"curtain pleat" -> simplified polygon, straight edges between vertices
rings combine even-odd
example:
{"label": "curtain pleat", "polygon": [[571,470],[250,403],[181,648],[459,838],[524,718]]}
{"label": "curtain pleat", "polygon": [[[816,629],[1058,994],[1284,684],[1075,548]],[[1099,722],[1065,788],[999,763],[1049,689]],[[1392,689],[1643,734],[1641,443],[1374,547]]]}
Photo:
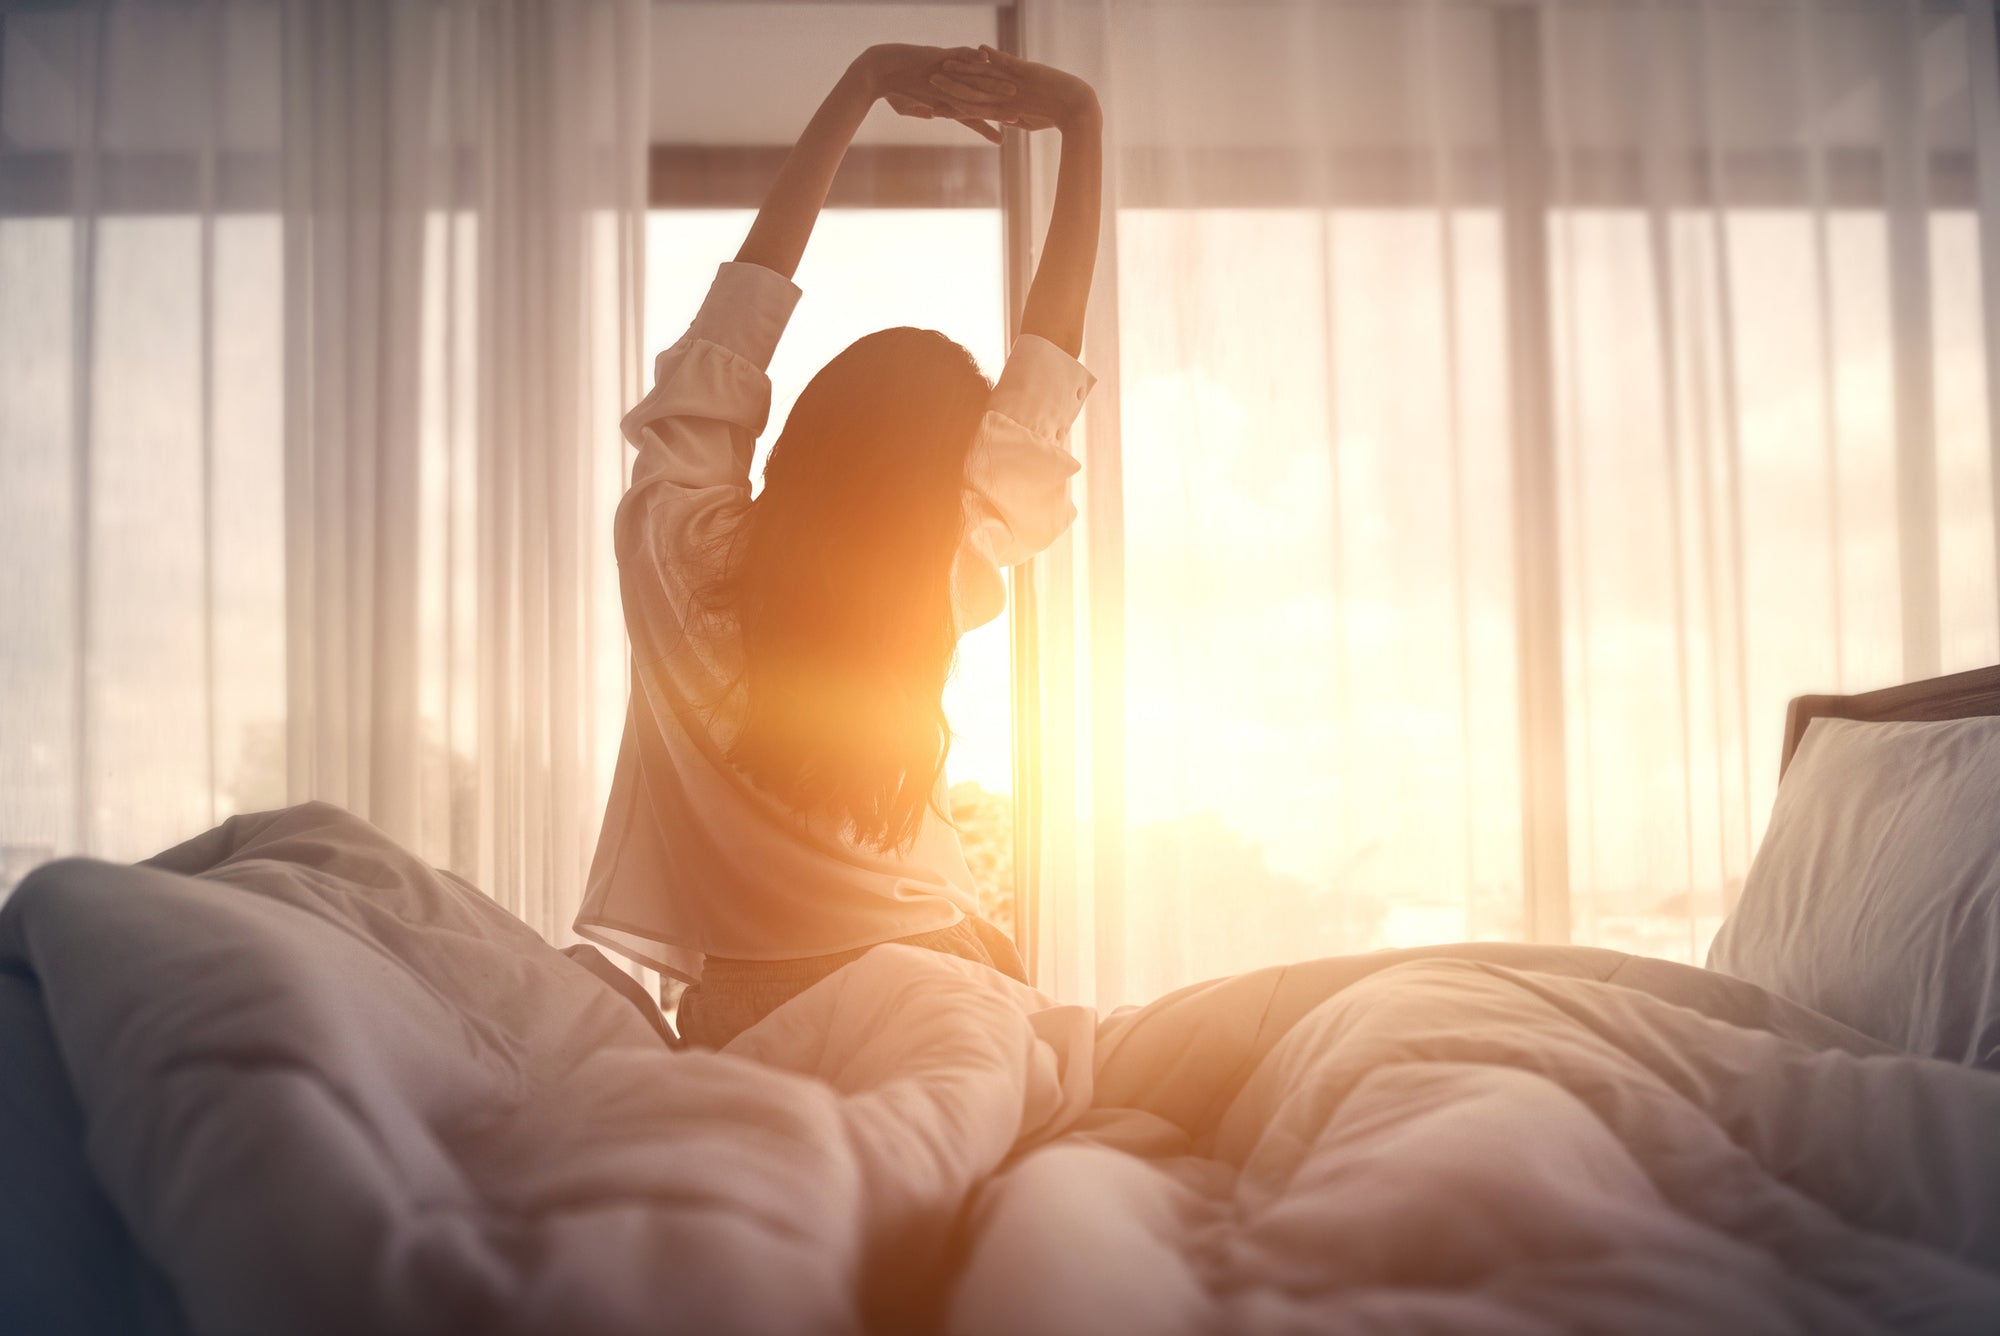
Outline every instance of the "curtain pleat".
{"label": "curtain pleat", "polygon": [[[1724,162],[1729,129],[1720,112],[1725,94],[1715,75],[1719,58],[1715,4],[1705,0],[1699,30],[1701,79],[1698,86],[1713,249],[1709,267],[1714,304],[1718,394],[1700,396],[1719,411],[1720,434],[1703,431],[1700,548],[1713,649],[1712,700],[1714,763],[1711,783],[1716,794],[1718,860],[1713,875],[1721,881],[1721,912],[1733,910],[1738,882],[1730,872],[1747,869],[1750,857],[1750,759],[1755,742],[1748,730],[1748,680],[1742,485],[1741,409],[1738,388],[1737,324],[1728,223],[1723,201],[1728,197]],[[1717,434],[1723,456],[1722,507],[1726,515],[1726,542],[1714,517],[1713,472],[1707,455]],[[1741,822],[1740,838],[1732,844],[1728,835],[1732,770]],[[1699,959],[1706,945],[1690,914],[1690,958]],[[1734,696],[1735,734],[1727,733],[1725,696]]]}
{"label": "curtain pleat", "polygon": [[[1976,162],[1976,210],[1981,258],[1985,380],[1989,386],[2000,385],[2000,262],[1994,259],[2000,256],[2000,58],[1982,60],[1978,54],[2000,52],[2000,24],[1996,24],[1995,0],[1968,0],[1967,46],[1973,54],[1969,62]],[[1994,513],[2000,516],[2000,412],[1988,413],[1988,462],[1991,503]],[[2000,540],[1994,544],[1996,619],[2000,621]]]}
{"label": "curtain pleat", "polygon": [[220,5],[213,0],[201,6],[201,44],[204,54],[202,107],[196,165],[198,226],[197,325],[200,458],[199,522],[201,533],[200,599],[203,744],[207,818],[212,823],[219,818],[220,775],[218,737],[216,595],[216,474],[215,337],[217,162],[220,151],[225,82],[221,66],[224,32]]}
{"label": "curtain pleat", "polygon": [[1928,153],[1923,129],[1921,12],[1916,0],[1898,0],[1880,13],[1882,49],[1885,53],[1883,88],[1889,263],[1895,379],[1897,490],[1904,671],[1912,680],[1936,675],[1940,665],[1937,500]]}
{"label": "curtain pleat", "polygon": [[73,779],[71,838],[78,849],[92,848],[97,840],[93,714],[96,656],[92,633],[94,614],[95,472],[93,466],[96,442],[94,348],[97,324],[98,209],[106,24],[102,13],[80,14],[75,29],[74,125],[70,159],[72,172],[70,410],[72,564],[72,634],[71,771]]}
{"label": "curtain pleat", "polygon": [[[1583,377],[1571,375],[1556,381],[1548,412],[1549,429],[1567,450],[1559,476],[1557,551],[1563,616],[1562,642],[1566,670],[1574,676],[1563,719],[1566,762],[1567,814],[1573,821],[1562,842],[1567,851],[1561,925],[1565,938],[1570,934],[1570,884],[1597,885],[1604,862],[1598,846],[1597,640],[1588,589],[1590,563],[1585,557],[1587,502],[1595,472],[1589,452],[1573,448],[1584,432]],[[1547,220],[1547,284],[1553,347],[1544,354],[1552,365],[1580,366],[1586,350],[1581,290],[1583,273],[1580,209],[1554,209]],[[1573,81],[1540,77],[1536,98],[1550,142],[1548,188],[1552,201],[1578,200],[1583,193],[1569,148],[1575,138]],[[1558,67],[1567,9],[1560,6],[1538,7],[1538,67],[1543,72]],[[1545,790],[1527,799],[1525,807],[1548,801]],[[1528,281],[1510,272],[1510,285]],[[1528,921],[1538,921],[1531,901]]]}
{"label": "curtain pleat", "polygon": [[[1675,231],[1666,196],[1670,152],[1676,160],[1685,155],[1685,145],[1666,142],[1673,108],[1670,89],[1662,87],[1661,63],[1640,59],[1633,62],[1645,131],[1640,146],[1645,193],[1647,275],[1660,397],[1660,472],[1664,482],[1672,627],[1677,654],[1675,712],[1678,719],[1678,766],[1686,867],[1673,888],[1694,895],[1695,801],[1692,683],[1696,668],[1686,580],[1688,564],[1682,402],[1684,379],[1680,363],[1683,342],[1675,261]],[[1675,15],[1655,0],[1647,9],[1648,26],[1637,35],[1649,49],[1670,49],[1671,35],[1666,22]],[[1689,933],[1693,934],[1693,915],[1688,915]]]}
{"label": "curtain pleat", "polygon": [[1441,0],[1425,0],[1420,33],[1413,47],[1416,83],[1422,90],[1422,148],[1430,167],[1429,192],[1433,201],[1440,280],[1439,341],[1447,445],[1446,466],[1450,496],[1453,649],[1458,681],[1458,742],[1460,750],[1459,820],[1462,855],[1459,872],[1465,890],[1468,923],[1478,915],[1471,889],[1477,878],[1476,792],[1471,758],[1474,752],[1472,683],[1473,678],[1467,533],[1469,510],[1460,350],[1461,322],[1456,212],[1458,201],[1454,150],[1447,133],[1445,112],[1451,89],[1442,66]]}
{"label": "curtain pleat", "polygon": [[1822,99],[1825,82],[1824,40],[1818,0],[1795,0],[1793,41],[1796,97],[1795,112],[1800,119],[1810,215],[1813,274],[1812,336],[1818,356],[1818,403],[1826,485],[1826,558],[1833,667],[1836,680],[1845,680],[1846,637],[1843,625],[1841,421],[1838,405],[1834,271],[1829,238],[1826,140],[1817,120],[1807,113]]}
{"label": "curtain pleat", "polygon": [[[1502,184],[1499,211],[1504,240],[1508,423],[1518,749],[1520,763],[1521,933],[1534,941],[1565,941],[1571,937],[1575,915],[1575,834],[1568,797],[1573,785],[1575,727],[1565,710],[1566,632],[1561,582],[1568,554],[1560,527],[1565,437],[1559,429],[1557,404],[1563,391],[1554,354],[1554,291],[1573,278],[1558,274],[1551,257],[1550,233],[1558,182],[1569,185],[1571,132],[1580,122],[1568,113],[1564,82],[1548,76],[1565,65],[1557,43],[1565,11],[1556,6],[1499,10],[1492,35]],[[1596,750],[1586,721],[1583,756],[1585,790],[1593,799],[1599,789],[1589,776]],[[1574,551],[1581,551],[1585,540],[1581,526],[1572,536]],[[1582,464],[1572,449],[1569,464]],[[1594,686],[1585,673],[1583,691]]]}

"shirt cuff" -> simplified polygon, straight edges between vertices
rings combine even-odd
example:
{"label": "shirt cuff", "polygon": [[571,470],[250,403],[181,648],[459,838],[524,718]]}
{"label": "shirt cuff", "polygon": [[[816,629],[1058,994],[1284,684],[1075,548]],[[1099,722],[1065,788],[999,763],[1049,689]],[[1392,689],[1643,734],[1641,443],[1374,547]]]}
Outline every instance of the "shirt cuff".
{"label": "shirt cuff", "polygon": [[1097,379],[1089,370],[1055,344],[1039,335],[1023,334],[1018,337],[990,399],[988,410],[1002,413],[1042,437],[1054,439],[1071,425]]}
{"label": "shirt cuff", "polygon": [[752,263],[731,261],[722,263],[708,293],[689,328],[686,337],[714,343],[754,363],[759,369],[766,369],[802,290],[774,270]]}

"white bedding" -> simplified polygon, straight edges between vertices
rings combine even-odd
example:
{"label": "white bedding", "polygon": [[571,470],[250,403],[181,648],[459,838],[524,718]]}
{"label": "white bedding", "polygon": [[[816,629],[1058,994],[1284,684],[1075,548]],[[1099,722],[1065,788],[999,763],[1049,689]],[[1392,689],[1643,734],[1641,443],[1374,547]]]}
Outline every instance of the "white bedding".
{"label": "white bedding", "polygon": [[781,1332],[929,1328],[958,1332],[1621,1331],[1994,1331],[2000,1322],[2000,1075],[1897,1054],[1739,982],[1608,952],[1497,947],[1333,960],[1240,976],[1100,1020],[955,958],[882,947],[790,1003],[721,1054],[671,1052],[629,1003],[457,880],[432,872],[338,809],[315,805],[238,820],[137,869],[73,860],[36,873],[0,912],[0,957],[34,971],[85,1116],[90,1162],[143,1249],[170,1279],[193,1329],[206,1332]]}

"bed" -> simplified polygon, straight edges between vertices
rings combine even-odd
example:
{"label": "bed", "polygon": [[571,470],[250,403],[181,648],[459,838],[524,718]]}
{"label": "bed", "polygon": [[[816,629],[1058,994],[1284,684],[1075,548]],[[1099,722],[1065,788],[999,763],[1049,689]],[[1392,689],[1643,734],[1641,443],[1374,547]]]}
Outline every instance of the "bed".
{"label": "bed", "polygon": [[1788,706],[1780,770],[1781,778],[1790,765],[1809,726],[1818,718],[1873,722],[1930,722],[2000,716],[2000,664],[1933,679],[1854,695],[1805,695],[1793,699]]}
{"label": "bed", "polygon": [[[887,946],[836,973],[717,1053],[673,1050],[647,1006],[341,809],[312,804],[233,820],[139,866],[64,859],[29,876],[0,915],[0,1331],[615,1332],[1996,1331],[2000,1308],[2000,1073],[1928,1055],[1742,976],[1588,948],[1486,943],[1303,962],[1203,984],[1103,1017],[946,956]],[[1772,841],[1813,837],[1807,781],[1839,758],[1810,720],[1951,722],[2000,715],[2000,668],[1866,695],[1795,701]],[[1917,742],[1971,754],[1958,733]]]}

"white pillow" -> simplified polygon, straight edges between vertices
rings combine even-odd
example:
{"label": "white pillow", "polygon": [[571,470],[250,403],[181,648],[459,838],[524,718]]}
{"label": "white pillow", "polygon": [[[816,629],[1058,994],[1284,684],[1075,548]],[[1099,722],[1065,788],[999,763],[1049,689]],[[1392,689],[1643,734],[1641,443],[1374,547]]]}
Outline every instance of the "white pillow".
{"label": "white pillow", "polygon": [[1739,904],[1710,949],[1708,967],[1754,983],[1906,1050],[2000,1070],[2000,717],[1942,722],[1865,723],[1823,718],[1811,722],[1780,787],[1768,833],[1750,868]]}

